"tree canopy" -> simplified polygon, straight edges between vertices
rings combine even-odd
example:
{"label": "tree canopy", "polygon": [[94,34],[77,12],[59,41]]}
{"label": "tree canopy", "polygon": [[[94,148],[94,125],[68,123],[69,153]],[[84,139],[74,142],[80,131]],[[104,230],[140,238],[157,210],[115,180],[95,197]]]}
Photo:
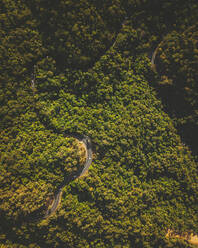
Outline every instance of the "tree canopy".
{"label": "tree canopy", "polygon": [[[198,233],[197,199],[198,199],[197,148],[194,137],[197,131],[197,39],[198,5],[196,1],[168,1],[161,3],[151,0],[76,1],[64,0],[59,1],[31,0],[27,2],[21,1],[2,0],[0,11],[0,82],[0,152],[0,247],[7,247],[129,247],[194,247],[186,240],[166,236],[169,229],[178,233]],[[73,176],[83,169],[86,159],[86,149],[74,134],[80,134],[91,138],[93,153],[93,160],[88,172],[84,177],[72,180]],[[57,192],[64,183],[61,200],[56,211],[48,218],[44,218],[47,209],[52,205]],[[157,46],[156,72],[152,72],[150,59]]]}

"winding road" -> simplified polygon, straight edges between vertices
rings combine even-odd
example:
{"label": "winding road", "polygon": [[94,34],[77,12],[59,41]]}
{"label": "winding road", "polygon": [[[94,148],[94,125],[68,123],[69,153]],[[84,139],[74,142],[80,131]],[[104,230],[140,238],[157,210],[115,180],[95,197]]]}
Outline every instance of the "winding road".
{"label": "winding road", "polygon": [[[81,135],[76,133],[74,134],[75,133],[67,135],[69,136],[77,139],[84,144],[86,151],[87,156],[86,157],[86,161],[83,169],[81,172],[74,176],[69,181],[70,182],[84,175],[88,170],[92,162],[93,156],[91,140],[88,136]],[[44,218],[47,218],[56,211],[61,200],[62,193],[64,186],[68,184],[68,181],[69,180],[64,180],[64,182],[62,183],[57,191],[54,196],[54,200],[51,207],[47,209],[46,214],[45,212]],[[34,95],[34,91],[36,90],[36,76],[35,74],[36,68],[34,65],[31,82],[31,87]],[[128,18],[126,17],[122,23],[121,24],[121,28],[123,28]],[[117,39],[118,33],[116,37],[116,38],[111,47],[112,48],[114,47],[117,41]]]}
{"label": "winding road", "polygon": [[157,46],[154,51],[151,58],[151,66],[152,70],[156,72],[156,68],[155,61],[156,55],[158,51],[159,46]]}
{"label": "winding road", "polygon": [[[83,170],[79,173],[78,173],[74,176],[73,176],[71,181],[73,181],[78,178],[84,175],[88,170],[92,162],[93,156],[91,140],[88,136],[83,136],[76,134],[71,134],[71,137],[78,139],[79,141],[83,143],[86,150],[86,162],[85,162]],[[47,218],[57,210],[58,206],[61,201],[62,192],[64,187],[68,182],[69,181],[65,180],[64,181],[59,188],[54,197],[54,200],[52,205],[46,212],[44,218]]]}
{"label": "winding road", "polygon": [[[166,238],[177,238],[181,239],[186,240],[190,243],[198,247],[198,235],[191,232],[187,232],[183,234],[179,234],[176,232],[170,229],[169,228],[166,234]],[[151,59],[151,69],[155,72],[157,72],[156,67],[155,60],[159,47],[160,43],[159,44],[155,49],[152,54]]]}
{"label": "winding road", "polygon": [[[75,138],[84,144],[86,151],[86,159],[83,170],[82,171],[73,176],[69,181],[69,182],[73,181],[78,178],[79,178],[85,174],[88,170],[92,162],[93,158],[91,139],[87,136],[82,135],[75,133],[67,135],[74,138]],[[64,181],[60,186],[58,190],[55,194],[54,196],[54,200],[51,207],[47,209],[47,210],[44,216],[44,219],[48,218],[51,215],[56,211],[61,201],[62,192],[64,187],[68,184],[68,180],[64,180]],[[176,235],[172,230],[168,229],[166,236],[168,238],[172,236],[177,238],[184,239],[191,243],[195,245],[198,245],[198,235],[195,235],[192,233],[189,234],[189,237],[184,237],[181,235]],[[151,57],[149,56],[151,60],[151,69],[156,72],[156,66],[155,62],[156,56],[159,48],[159,44],[153,52]],[[33,93],[36,88],[35,85],[36,80],[35,79],[35,67],[32,75],[31,86]],[[116,38],[111,48],[115,46],[117,39]],[[122,22],[122,26],[124,25],[126,20]]]}

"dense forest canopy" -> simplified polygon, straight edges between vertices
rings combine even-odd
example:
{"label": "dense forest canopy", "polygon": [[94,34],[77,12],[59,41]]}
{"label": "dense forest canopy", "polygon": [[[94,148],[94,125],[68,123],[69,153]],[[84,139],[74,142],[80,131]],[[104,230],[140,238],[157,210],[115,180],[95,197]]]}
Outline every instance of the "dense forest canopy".
{"label": "dense forest canopy", "polygon": [[197,113],[198,109],[198,86],[197,82],[198,74],[197,67],[198,69],[198,24],[196,24],[187,29],[183,33],[179,33],[174,31],[166,36],[159,46],[156,61],[157,66],[157,70],[161,77],[161,80],[159,80],[159,84],[165,91],[164,98],[167,103],[167,105],[172,116],[176,120],[176,124],[179,129],[181,134],[191,146],[193,150],[193,152],[197,154],[198,150],[197,149],[198,145],[197,141],[198,119]]}
{"label": "dense forest canopy", "polygon": [[[183,1],[131,0],[94,1],[84,0],[77,1],[65,0],[57,1],[35,0],[24,1],[1,0],[0,13],[0,140],[0,247],[7,247],[138,247],[194,247],[188,240],[165,236],[170,229],[180,234],[187,233],[198,234],[198,219],[197,210],[198,188],[197,160],[198,106],[197,66],[198,62],[198,35],[197,31],[198,15],[198,3],[194,0]],[[88,172],[84,177],[72,180],[77,173],[83,169],[87,154],[86,148],[75,134],[80,134],[90,138],[92,143],[93,160]],[[57,211],[47,218],[43,217],[52,204],[61,185],[62,194]],[[156,51],[155,65],[156,71],[151,70],[151,56]]]}

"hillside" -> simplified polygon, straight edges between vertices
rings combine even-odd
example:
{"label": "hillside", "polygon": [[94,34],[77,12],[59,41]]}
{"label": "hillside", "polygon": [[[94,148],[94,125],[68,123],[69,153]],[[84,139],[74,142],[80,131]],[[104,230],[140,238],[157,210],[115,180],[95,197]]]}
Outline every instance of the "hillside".
{"label": "hillside", "polygon": [[[195,139],[185,127],[192,129],[195,136],[197,129],[197,88],[196,84],[198,4],[194,1],[187,1],[181,5],[180,1],[168,1],[159,5],[158,1],[88,1],[59,1],[31,0],[27,3],[23,1],[2,0],[0,15],[1,38],[0,45],[0,103],[0,148],[1,152],[0,161],[0,246],[5,247],[131,247],[194,247],[186,240],[174,237],[167,237],[168,229],[180,234],[189,233],[198,234],[197,200],[198,196],[197,152]],[[92,146],[86,145],[93,153],[93,160],[86,175],[81,178],[76,177],[85,165],[87,152],[78,135],[89,137]],[[55,212],[47,218],[43,217],[61,188],[61,199]],[[151,70],[151,57],[157,46],[156,71]]]}

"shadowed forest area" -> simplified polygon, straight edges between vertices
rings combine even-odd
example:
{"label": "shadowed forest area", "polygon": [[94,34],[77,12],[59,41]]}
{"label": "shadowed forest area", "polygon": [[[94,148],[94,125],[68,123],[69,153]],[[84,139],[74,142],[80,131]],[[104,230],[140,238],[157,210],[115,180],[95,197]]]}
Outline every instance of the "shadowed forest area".
{"label": "shadowed forest area", "polygon": [[[0,172],[0,247],[41,248],[69,247],[118,248],[155,248],[185,248],[194,247],[188,240],[166,235],[169,230],[181,235],[185,233],[198,234],[198,183],[198,81],[198,4],[196,0],[181,1],[137,0],[81,0],[77,1],[67,0],[55,1],[39,0],[1,0],[0,9]],[[48,218],[43,218],[47,210],[52,203],[55,194],[66,178],[70,178],[83,168],[87,153],[79,140],[70,134],[77,133],[90,138],[93,146],[93,160],[87,175],[72,181],[64,187],[60,204],[56,212]],[[156,50],[155,71],[151,67],[151,56]]]}

